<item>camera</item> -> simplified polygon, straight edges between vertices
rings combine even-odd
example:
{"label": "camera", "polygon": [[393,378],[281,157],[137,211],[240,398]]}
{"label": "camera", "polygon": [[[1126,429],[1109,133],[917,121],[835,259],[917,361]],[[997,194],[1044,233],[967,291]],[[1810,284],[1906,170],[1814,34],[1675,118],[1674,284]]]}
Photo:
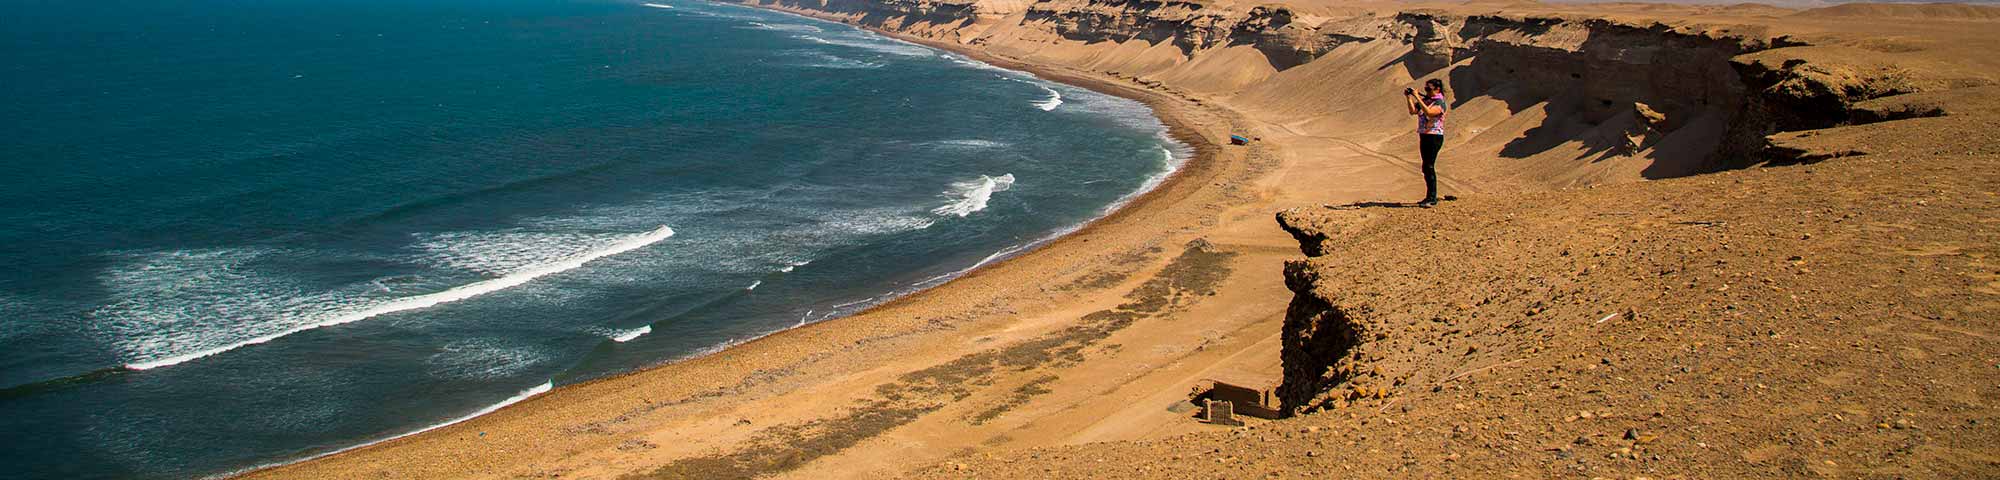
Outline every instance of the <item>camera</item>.
{"label": "camera", "polygon": [[1407,88],[1407,86],[1404,91],[1405,96],[1406,95],[1414,95],[1415,91],[1411,88]]}

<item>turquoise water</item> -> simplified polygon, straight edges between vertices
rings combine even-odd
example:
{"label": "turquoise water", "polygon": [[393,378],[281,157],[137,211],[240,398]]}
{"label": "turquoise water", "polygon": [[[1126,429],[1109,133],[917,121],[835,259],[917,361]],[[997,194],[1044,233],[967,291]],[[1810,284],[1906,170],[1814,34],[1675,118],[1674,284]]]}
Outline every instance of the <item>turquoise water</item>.
{"label": "turquoise water", "polygon": [[0,163],[0,382],[0,468],[9,478],[178,478],[222,473],[317,455],[455,421],[560,385],[682,358],[787,328],[849,314],[1028,248],[1102,214],[1164,176],[1185,153],[1143,106],[834,24],[738,7],[671,0],[642,3],[556,0],[63,2],[0,0],[0,123]]}

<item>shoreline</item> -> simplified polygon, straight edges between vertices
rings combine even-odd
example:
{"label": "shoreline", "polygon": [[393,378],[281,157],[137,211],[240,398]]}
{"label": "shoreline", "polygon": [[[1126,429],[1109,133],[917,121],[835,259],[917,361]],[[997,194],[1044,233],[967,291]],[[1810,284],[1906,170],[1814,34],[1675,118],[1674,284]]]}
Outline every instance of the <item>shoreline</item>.
{"label": "shoreline", "polygon": [[1012,248],[1016,250],[952,273],[941,283],[905,291],[884,293],[894,297],[844,315],[754,335],[726,342],[639,368],[569,384],[553,385],[549,382],[526,388],[509,398],[472,413],[383,438],[303,457],[209,475],[201,478],[250,478],[424,440],[428,437],[446,435],[480,421],[537,407],[536,403],[579,392],[590,387],[677,368],[701,368],[693,364],[723,357],[767,343],[787,341],[786,336],[804,336],[808,330],[854,326],[871,314],[957,294],[952,287],[989,276],[991,272],[1042,257],[1063,256],[1080,247],[1082,237],[1101,233],[1109,225],[1151,212],[1168,191],[1181,187],[1196,169],[1212,174],[1219,145],[1199,133],[1178,109],[1190,106],[1165,94],[1084,73],[1070,72],[978,51],[958,45],[861,26],[837,19],[772,6],[713,1],[709,3],[768,11],[839,24],[887,38],[961,56],[997,68],[1027,74],[1038,79],[1138,102],[1164,127],[1162,135],[1186,148],[1187,154],[1176,163],[1177,152],[1170,151],[1165,171],[1145,181],[1149,184],[1107,205],[1105,213]]}
{"label": "shoreline", "polygon": [[[1192,29],[1183,8],[1088,2],[959,15],[982,4],[736,4],[943,39],[867,31],[1142,102],[1199,151],[1180,172],[1145,196],[1038,249],[844,318],[779,332],[703,357],[575,385],[469,422],[251,476],[298,478],[1090,478],[1363,476],[1655,476],[1664,472],[1710,478],[1887,473],[1944,477],[1992,470],[1991,378],[1961,378],[1994,350],[1984,342],[2000,285],[1988,274],[1993,202],[1950,202],[1980,196],[1998,155],[1975,139],[1994,130],[1990,73],[1950,62],[1989,43],[1977,24],[1911,27],[1913,18],[2000,20],[2000,12],[1921,6],[1816,9],[1780,17],[1754,7],[1527,6],[1495,16],[1488,5],[1335,9],[1322,5],[1189,4],[1219,21]],[[1963,99],[1936,116],[1752,133],[1800,167],[1765,158],[1721,172],[1681,172],[1690,156],[1740,153],[1707,142],[1732,137],[1740,119],[1687,110],[1666,116],[1728,121],[1685,123],[1652,145],[1676,148],[1604,154],[1600,125],[1591,111],[1546,108],[1575,98],[1650,126],[1657,107],[1700,93],[1704,107],[1802,105],[1810,90],[1761,89],[1743,65],[1791,74],[1897,68],[1896,79],[1797,77],[1815,86],[1874,89],[1920,81],[1939,89],[1844,100],[1800,115],[1861,115]],[[1428,77],[1466,80],[1457,127],[1486,139],[1447,146],[1447,187],[1481,186],[1438,210],[1401,208],[1422,185],[1407,157],[1415,146],[1395,92]],[[1190,390],[1224,382],[1271,392],[1294,417],[1231,427],[1196,423]],[[1426,67],[1437,44],[1411,30],[1481,43],[1481,52]],[[1643,98],[1586,100],[1613,84]],[[1302,38],[1329,51],[1293,64]],[[1877,285],[1886,274],[1913,277],[1909,284]],[[1223,146],[1231,133],[1255,139],[1243,147]],[[1884,191],[1920,201],[1883,205]],[[1632,61],[1633,46],[1662,46]],[[1801,437],[1797,424],[1826,425]]]}

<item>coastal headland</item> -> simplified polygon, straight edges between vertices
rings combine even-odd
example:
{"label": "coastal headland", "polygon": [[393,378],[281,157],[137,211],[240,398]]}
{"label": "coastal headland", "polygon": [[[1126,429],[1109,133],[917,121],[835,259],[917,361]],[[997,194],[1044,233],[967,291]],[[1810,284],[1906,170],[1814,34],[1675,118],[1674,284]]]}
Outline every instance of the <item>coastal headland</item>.
{"label": "coastal headland", "polygon": [[[828,0],[753,5],[858,25],[1046,78],[1145,101],[1196,155],[1172,178],[1115,213],[1040,248],[854,316],[788,330],[693,359],[561,388],[465,422],[320,458],[243,474],[253,478],[859,478],[1611,477],[1989,477],[2000,473],[2000,329],[2000,237],[2000,55],[2000,8],[1954,5],[1851,5],[1805,10],[1749,5],[1469,3],[1408,4],[942,0]],[[1454,103],[1441,183],[1455,199],[1435,209],[1402,208],[1422,195],[1413,134],[1399,92],[1429,77],[1446,79]],[[1286,418],[1233,427],[1198,423],[1186,408],[1190,390],[1212,380],[1271,385]]]}

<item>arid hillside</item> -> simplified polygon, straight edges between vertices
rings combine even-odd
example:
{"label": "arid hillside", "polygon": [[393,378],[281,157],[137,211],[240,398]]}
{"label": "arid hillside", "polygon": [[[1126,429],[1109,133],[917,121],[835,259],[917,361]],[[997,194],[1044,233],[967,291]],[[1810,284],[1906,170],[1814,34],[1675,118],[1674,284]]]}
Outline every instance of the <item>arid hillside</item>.
{"label": "arid hillside", "polygon": [[927,476],[950,478],[1327,478],[1487,478],[1513,475],[1523,478],[1990,478],[2000,474],[2000,350],[1994,343],[2000,310],[2000,157],[1987,134],[1985,144],[1948,154],[1873,154],[1802,166],[1739,171],[1604,188],[1473,198],[1436,209],[1305,206],[1279,215],[1314,256],[1287,265],[1286,280],[1295,293],[1286,327],[1287,403],[1306,415],[1257,427],[1160,439],[968,456],[928,470]]}
{"label": "arid hillside", "polygon": [[[1400,89],[1431,77],[1448,81],[1454,109],[1445,159],[1446,190],[1468,197],[1435,210],[1405,209],[1395,202],[1293,207],[1277,216],[1310,258],[1286,265],[1285,283],[1295,293],[1284,328],[1284,407],[1300,417],[1244,429],[1147,440],[961,456],[925,471],[927,476],[1201,478],[1324,474],[1454,476],[1735,478],[1773,476],[1972,478],[1999,475],[2000,351],[1993,346],[2000,309],[2000,264],[1995,264],[2000,121],[1995,8],[1957,5],[1851,5],[1802,11],[1760,6],[1548,5],[1529,3],[1403,4],[1057,1],[1036,2],[891,2],[765,3],[1021,60],[1109,75],[1195,102],[1219,104],[1257,120],[1267,132],[1391,153],[1415,142],[1399,104]],[[1382,160],[1409,168],[1409,154],[1381,153]]]}

